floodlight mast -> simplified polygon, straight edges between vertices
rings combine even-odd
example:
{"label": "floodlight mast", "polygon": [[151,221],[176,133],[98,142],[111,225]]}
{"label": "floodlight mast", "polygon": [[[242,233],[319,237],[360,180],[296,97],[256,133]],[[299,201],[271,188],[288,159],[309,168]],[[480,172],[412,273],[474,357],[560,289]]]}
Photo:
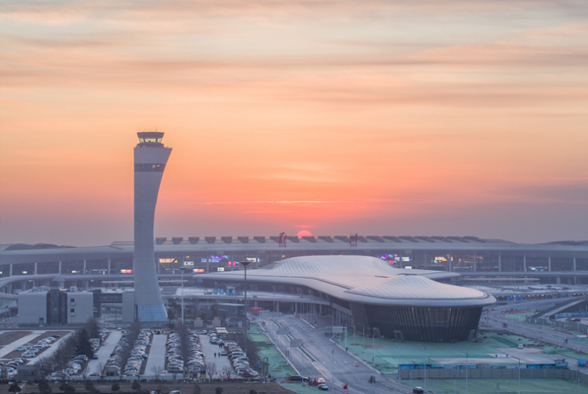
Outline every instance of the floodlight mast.
{"label": "floodlight mast", "polygon": [[248,327],[247,306],[248,308],[247,299],[247,266],[252,262],[248,261],[243,261],[239,263],[244,266],[244,301],[245,323],[245,329],[244,348],[244,352],[247,357],[247,339]]}

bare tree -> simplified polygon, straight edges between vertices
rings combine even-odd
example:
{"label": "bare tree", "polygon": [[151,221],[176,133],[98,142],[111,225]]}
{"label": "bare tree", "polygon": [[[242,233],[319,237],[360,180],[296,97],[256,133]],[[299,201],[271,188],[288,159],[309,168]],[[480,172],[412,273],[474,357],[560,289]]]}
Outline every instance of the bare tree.
{"label": "bare tree", "polygon": [[100,376],[103,376],[104,367],[105,367],[103,362],[99,362],[98,365],[97,370],[96,372],[100,373]]}
{"label": "bare tree", "polygon": [[163,367],[160,365],[156,365],[152,367],[151,371],[152,371],[155,378],[155,380],[159,380],[160,377],[163,371]]}
{"label": "bare tree", "polygon": [[87,367],[82,370],[81,374],[83,381],[87,381],[86,380],[90,372],[88,367]]}
{"label": "bare tree", "polygon": [[232,378],[231,377],[232,368],[229,366],[224,366],[223,371],[225,374],[227,378],[228,379]]}
{"label": "bare tree", "polygon": [[212,379],[214,375],[217,371],[217,367],[215,362],[206,364],[206,371],[210,381]]}
{"label": "bare tree", "polygon": [[50,365],[50,369],[54,371],[59,369],[63,369],[75,354],[76,342],[76,337],[72,332],[58,342],[58,346],[54,353],[49,357],[48,356],[46,362]]}

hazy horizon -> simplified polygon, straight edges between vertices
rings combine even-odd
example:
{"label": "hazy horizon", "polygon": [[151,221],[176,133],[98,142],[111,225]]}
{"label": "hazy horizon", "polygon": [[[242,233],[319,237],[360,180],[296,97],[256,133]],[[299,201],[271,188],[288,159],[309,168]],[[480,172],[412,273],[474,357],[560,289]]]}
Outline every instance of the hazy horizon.
{"label": "hazy horizon", "polygon": [[409,2],[393,0],[273,1],[200,0],[196,1],[20,1],[0,2],[0,244],[42,242],[76,246],[95,246],[133,239],[133,148],[137,142],[136,132],[156,129],[165,132],[164,144],[173,148],[162,182],[155,219],[155,237],[291,235],[305,229],[315,235],[458,235],[532,243],[588,239],[588,130],[588,3],[584,1],[531,1],[490,2],[450,0]]}

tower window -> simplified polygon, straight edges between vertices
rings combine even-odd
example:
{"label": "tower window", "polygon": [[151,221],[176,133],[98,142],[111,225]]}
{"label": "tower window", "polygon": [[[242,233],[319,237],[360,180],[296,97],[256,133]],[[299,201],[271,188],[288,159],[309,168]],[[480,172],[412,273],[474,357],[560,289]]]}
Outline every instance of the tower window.
{"label": "tower window", "polygon": [[165,164],[161,164],[141,163],[136,163],[135,166],[135,172],[163,172],[165,168]]}

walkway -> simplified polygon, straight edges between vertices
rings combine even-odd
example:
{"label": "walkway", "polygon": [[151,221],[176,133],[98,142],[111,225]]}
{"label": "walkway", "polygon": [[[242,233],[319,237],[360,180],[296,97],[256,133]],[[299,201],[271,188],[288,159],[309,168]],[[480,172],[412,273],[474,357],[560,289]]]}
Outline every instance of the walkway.
{"label": "walkway", "polygon": [[167,335],[161,334],[153,335],[153,336],[144,375],[149,376],[157,375],[156,372],[157,370],[159,375],[164,370],[165,364],[166,345],[167,339]]}
{"label": "walkway", "polygon": [[47,349],[36,357],[29,359],[28,365],[29,364],[30,365],[38,363],[41,360],[50,358],[53,354],[59,348],[62,341],[74,334],[70,331],[68,334],[64,335],[55,342]]}
{"label": "walkway", "polygon": [[122,331],[116,330],[112,330],[100,348],[96,353],[98,359],[90,360],[86,368],[87,374],[94,372],[98,372],[102,373],[101,368],[105,366],[108,359],[114,350],[114,349],[120,340],[122,336]]}
{"label": "walkway", "polygon": [[[212,373],[216,375],[217,373],[222,376],[223,373],[228,376],[233,376],[234,378],[235,373],[230,362],[230,359],[226,356],[220,356],[219,354],[222,349],[216,344],[211,344],[207,335],[200,335],[199,337],[202,349],[205,355],[205,361],[207,368],[207,373]],[[214,353],[218,354],[215,358]]]}

